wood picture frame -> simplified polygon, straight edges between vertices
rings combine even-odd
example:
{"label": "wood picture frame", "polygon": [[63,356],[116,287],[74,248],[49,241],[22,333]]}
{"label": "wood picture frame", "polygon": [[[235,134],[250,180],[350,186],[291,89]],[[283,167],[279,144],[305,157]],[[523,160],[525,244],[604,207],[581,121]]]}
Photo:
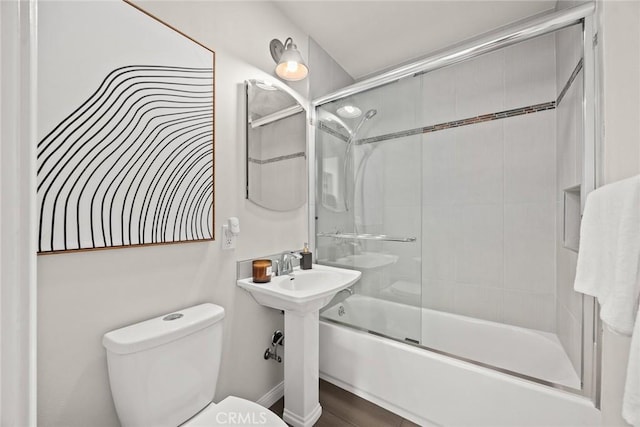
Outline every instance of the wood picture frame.
{"label": "wood picture frame", "polygon": [[37,193],[38,199],[38,250],[39,254],[145,245],[214,240],[215,197],[214,193],[215,125],[215,52],[126,1],[113,0],[97,2],[43,2],[39,8]]}

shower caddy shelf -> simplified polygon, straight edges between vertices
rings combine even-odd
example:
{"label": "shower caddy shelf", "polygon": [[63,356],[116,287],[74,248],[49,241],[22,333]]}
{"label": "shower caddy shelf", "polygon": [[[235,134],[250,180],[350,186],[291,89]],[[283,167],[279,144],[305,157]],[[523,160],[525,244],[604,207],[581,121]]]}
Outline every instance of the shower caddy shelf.
{"label": "shower caddy shelf", "polygon": [[353,240],[371,240],[380,241],[403,242],[415,242],[417,237],[398,237],[379,234],[367,234],[345,233],[334,233],[318,232],[317,235],[319,237],[326,237],[342,239]]}

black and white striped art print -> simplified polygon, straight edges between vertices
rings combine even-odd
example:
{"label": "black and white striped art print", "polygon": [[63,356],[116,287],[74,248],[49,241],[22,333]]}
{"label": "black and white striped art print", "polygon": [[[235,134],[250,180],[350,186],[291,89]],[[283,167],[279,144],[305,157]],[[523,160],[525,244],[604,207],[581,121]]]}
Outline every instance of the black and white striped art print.
{"label": "black and white striped art print", "polygon": [[[51,2],[67,10],[54,10],[57,6],[45,8],[40,19],[59,19],[62,14],[71,14],[74,22],[86,15],[102,19],[110,16],[118,23],[123,16],[136,23],[127,36],[130,45],[118,47],[135,51],[123,55],[113,48],[113,57],[95,57],[105,63],[97,66],[94,62],[85,68],[80,64],[58,68],[59,62],[39,64],[39,68],[51,73],[72,73],[61,77],[67,89],[74,92],[69,101],[54,90],[45,91],[58,99],[60,104],[49,99],[42,105],[53,107],[54,111],[44,111],[43,120],[49,122],[48,130],[43,127],[37,150],[39,253],[49,252],[212,239],[214,210],[214,82],[213,53],[123,2],[106,2],[107,8],[100,2],[71,2],[64,6],[59,2]],[[152,28],[154,37],[142,33],[137,43],[134,34]],[[87,38],[97,37],[94,30],[75,35]],[[140,57],[140,62],[122,63],[126,59]],[[175,54],[153,44],[175,49]],[[116,24],[112,27],[121,32],[122,26]],[[102,10],[92,10],[92,3]],[[77,94],[75,88],[84,88]]]}

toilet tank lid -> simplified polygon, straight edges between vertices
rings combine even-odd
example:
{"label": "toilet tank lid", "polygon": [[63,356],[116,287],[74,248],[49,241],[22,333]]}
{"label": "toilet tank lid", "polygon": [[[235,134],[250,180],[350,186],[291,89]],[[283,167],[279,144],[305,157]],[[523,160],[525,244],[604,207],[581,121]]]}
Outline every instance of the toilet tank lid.
{"label": "toilet tank lid", "polygon": [[183,309],[106,333],[103,338],[103,346],[111,352],[119,354],[127,354],[141,351],[167,343],[188,335],[212,325],[224,318],[224,307],[209,303],[205,303],[192,307]]}

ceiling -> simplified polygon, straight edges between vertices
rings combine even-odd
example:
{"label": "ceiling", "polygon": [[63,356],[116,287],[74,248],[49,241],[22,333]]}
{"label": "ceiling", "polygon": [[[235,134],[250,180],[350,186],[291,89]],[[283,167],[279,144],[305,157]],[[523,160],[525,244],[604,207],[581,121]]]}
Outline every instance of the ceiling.
{"label": "ceiling", "polygon": [[299,1],[274,1],[278,8],[325,49],[351,76],[357,79],[384,70],[505,25],[554,8],[557,0],[454,0],[370,1],[365,0]]}

